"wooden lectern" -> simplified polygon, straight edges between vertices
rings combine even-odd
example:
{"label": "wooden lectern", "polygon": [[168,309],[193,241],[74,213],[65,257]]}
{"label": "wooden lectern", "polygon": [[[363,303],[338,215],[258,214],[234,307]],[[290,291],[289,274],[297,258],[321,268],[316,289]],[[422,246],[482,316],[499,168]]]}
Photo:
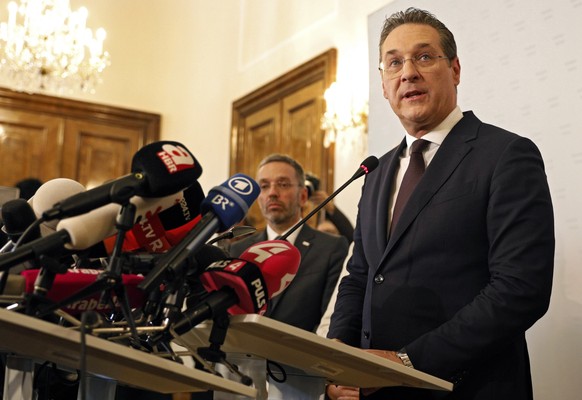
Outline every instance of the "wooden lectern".
{"label": "wooden lectern", "polygon": [[[203,371],[190,368],[176,362],[97,337],[86,335],[86,363],[88,372],[128,385],[148,390],[164,393],[191,392],[212,390],[233,393],[255,398],[256,389],[219,377]],[[67,368],[79,369],[81,349],[80,333],[54,324],[4,309],[0,309],[0,351],[27,357],[41,362],[50,361]]]}
{"label": "wooden lectern", "polygon": [[[312,333],[266,317],[254,314],[232,316],[222,350],[228,353],[245,353],[271,360],[298,368],[316,376],[323,376],[330,383],[367,388],[371,387],[404,386],[451,391],[453,384],[433,376],[338,342],[318,336]],[[174,340],[179,344],[189,349],[207,346],[211,325],[205,323]]]}

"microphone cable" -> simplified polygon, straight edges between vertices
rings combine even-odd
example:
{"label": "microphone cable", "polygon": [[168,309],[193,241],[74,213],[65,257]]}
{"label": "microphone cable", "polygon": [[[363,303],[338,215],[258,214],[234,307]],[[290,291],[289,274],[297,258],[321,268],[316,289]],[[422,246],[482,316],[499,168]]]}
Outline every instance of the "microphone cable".
{"label": "microphone cable", "polygon": [[[276,382],[280,383],[284,383],[287,379],[287,374],[284,367],[280,364],[272,360],[266,360],[267,374],[268,376]],[[278,374],[280,374],[281,378],[275,375],[277,372],[273,372],[273,367],[276,367],[278,370]]]}
{"label": "microphone cable", "polygon": [[44,222],[44,218],[38,218],[31,224],[25,229],[14,245],[12,249],[12,251],[13,251],[19,247],[23,242],[26,237],[35,229],[39,227]]}
{"label": "microphone cable", "polygon": [[[23,242],[26,237],[37,228],[44,222],[42,218],[36,220],[26,228],[16,242],[11,247],[7,246],[12,243],[8,242],[0,251],[1,252],[11,252],[17,249],[19,245]],[[5,288],[7,283],[9,271],[10,267],[5,271],[0,271],[0,294],[4,293]]]}

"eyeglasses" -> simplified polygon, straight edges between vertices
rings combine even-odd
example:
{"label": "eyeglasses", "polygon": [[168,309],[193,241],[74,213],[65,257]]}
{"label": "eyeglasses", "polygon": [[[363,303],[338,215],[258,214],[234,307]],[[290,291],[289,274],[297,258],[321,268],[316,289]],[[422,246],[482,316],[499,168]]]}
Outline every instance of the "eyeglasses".
{"label": "eyeglasses", "polygon": [[299,184],[288,182],[290,181],[277,181],[273,182],[261,182],[259,186],[262,193],[267,191],[273,186],[279,191],[284,191],[288,190],[292,187],[296,186],[300,186]]}
{"label": "eyeglasses", "polygon": [[379,66],[379,70],[382,71],[384,77],[388,79],[393,79],[401,76],[404,65],[406,61],[411,61],[417,71],[422,72],[426,72],[431,70],[436,66],[438,61],[443,60],[449,60],[449,57],[432,55],[427,53],[423,53],[411,58],[406,59],[404,58],[393,58],[387,61],[387,63],[381,62]]}

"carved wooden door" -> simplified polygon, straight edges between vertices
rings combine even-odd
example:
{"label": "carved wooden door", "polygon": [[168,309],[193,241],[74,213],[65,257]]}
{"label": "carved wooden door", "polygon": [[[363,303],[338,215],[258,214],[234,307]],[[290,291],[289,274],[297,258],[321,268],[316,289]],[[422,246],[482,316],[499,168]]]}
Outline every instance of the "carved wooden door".
{"label": "carved wooden door", "polygon": [[[284,153],[294,158],[301,163],[306,172],[310,172],[320,177],[322,187],[331,192],[333,188],[334,147],[324,148],[323,143],[324,132],[320,129],[320,122],[324,112],[324,92],[335,79],[336,57],[336,50],[332,49],[300,66],[233,103],[233,117],[231,139],[231,157],[230,168],[231,174],[239,172],[255,177],[258,163],[266,156],[272,153]],[[260,229],[266,225],[255,202],[247,217],[248,222]]]}
{"label": "carved wooden door", "polygon": [[45,182],[51,179],[62,177],[73,179],[89,188],[102,184],[104,181],[116,178],[130,172],[131,159],[137,150],[144,145],[159,140],[160,115],[43,95],[31,95],[0,88],[0,159],[2,163],[0,170],[0,186],[12,187],[20,180],[32,177]]}

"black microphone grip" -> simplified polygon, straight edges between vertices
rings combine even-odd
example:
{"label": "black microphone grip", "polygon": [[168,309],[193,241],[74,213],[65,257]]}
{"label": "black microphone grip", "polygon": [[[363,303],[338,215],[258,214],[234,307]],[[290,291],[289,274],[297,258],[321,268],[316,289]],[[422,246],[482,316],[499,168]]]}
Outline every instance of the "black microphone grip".
{"label": "black microphone grip", "polygon": [[308,220],[315,214],[321,210],[325,205],[350,184],[355,180],[364,175],[370,172],[377,167],[378,163],[378,159],[374,156],[370,156],[363,161],[361,165],[351,178],[335,191],[327,198],[296,224],[287,232],[278,239],[282,240],[286,240],[293,232],[299,228]]}
{"label": "black microphone grip", "polygon": [[287,232],[278,239],[282,240],[286,240],[286,238],[290,236],[293,232],[299,228],[308,220],[314,215],[318,212],[330,201],[346,187],[356,178],[352,178],[345,183],[339,188],[335,191],[327,198],[317,206],[308,214],[296,224]]}
{"label": "black microphone grip", "polygon": [[63,230],[42,238],[40,238],[23,245],[11,252],[0,255],[0,271],[4,271],[25,261],[36,258],[42,255],[48,256],[54,254],[56,255],[63,251],[65,244],[70,242],[70,236],[68,232]]}
{"label": "black microphone grip", "polygon": [[281,240],[285,240],[294,232],[302,226],[308,219],[312,217],[328,203],[351,183],[360,177],[374,170],[378,165],[378,158],[374,156],[370,156],[364,160],[358,169],[347,182],[342,185],[326,199],[323,201],[308,214],[297,223],[290,228],[284,235],[279,238]]}
{"label": "black microphone grip", "polygon": [[158,259],[153,269],[147,274],[142,282],[137,287],[147,293],[155,287],[160,285],[162,281],[166,279],[171,280],[176,276],[187,263],[188,258],[194,254],[194,250],[199,248],[220,228],[220,221],[211,213],[206,213],[190,232],[173,248]]}
{"label": "black microphone grip", "polygon": [[196,306],[188,309],[184,312],[182,318],[170,327],[169,332],[175,337],[179,336],[186,333],[202,322],[210,318],[219,313],[226,312],[232,306],[237,304],[239,300],[234,289],[226,286],[219,290],[212,292],[204,298],[202,302]]}
{"label": "black microphone grip", "polygon": [[52,208],[43,212],[42,216],[44,220],[48,221],[58,219],[84,214],[109,203],[109,202],[123,204],[136,194],[138,188],[145,183],[145,175],[140,172],[135,172],[124,176],[101,186],[92,189],[88,191],[79,193],[59,202]]}

